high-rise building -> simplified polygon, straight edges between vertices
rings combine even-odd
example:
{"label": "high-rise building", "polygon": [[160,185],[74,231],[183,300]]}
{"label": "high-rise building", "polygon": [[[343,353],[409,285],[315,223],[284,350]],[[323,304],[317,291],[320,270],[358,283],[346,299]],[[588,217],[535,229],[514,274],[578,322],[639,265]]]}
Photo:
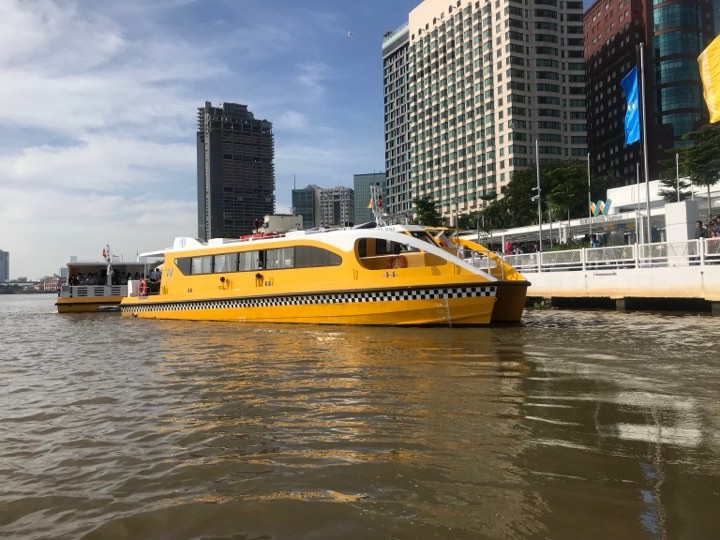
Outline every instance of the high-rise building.
{"label": "high-rise building", "polygon": [[387,177],[392,179],[384,185],[385,199],[395,214],[413,211],[413,192],[411,178],[410,144],[411,140],[410,117],[410,69],[409,24],[405,24],[396,31],[386,33],[382,45],[384,77],[385,151],[385,161]]}
{"label": "high-rise building", "polygon": [[341,186],[329,189],[322,189],[320,193],[320,227],[349,226],[354,225],[355,219],[354,213],[355,205],[354,192],[352,188]]}
{"label": "high-rise building", "polygon": [[315,185],[307,185],[306,188],[292,189],[292,205],[293,215],[298,215],[303,217],[303,229],[308,229],[320,226],[320,200],[321,188]]}
{"label": "high-rise building", "polygon": [[386,180],[385,173],[367,173],[363,174],[355,174],[353,177],[353,185],[355,205],[354,215],[356,224],[372,222],[375,218],[369,205],[371,199],[371,186],[379,187],[380,193],[384,195],[386,191]]}
{"label": "high-rise building", "polygon": [[635,183],[638,163],[642,167],[642,141],[625,146],[624,121],[627,100],[619,83],[634,66],[640,66],[640,43],[642,47],[644,69],[642,73],[645,101],[641,106],[645,116],[648,156],[648,175],[650,179],[659,178],[664,160],[673,161],[672,149],[690,144],[682,139],[683,134],[696,129],[709,122],[696,58],[717,34],[712,0],[598,0],[589,7],[584,16],[587,81],[589,151],[593,173],[610,176],[619,184]]}
{"label": "high-rise building", "polygon": [[226,103],[214,108],[209,101],[198,110],[197,157],[198,213],[198,237],[206,239],[216,237],[235,237],[252,232],[255,220],[275,212],[274,138],[271,121],[257,120],[244,104]]}
{"label": "high-rise building", "polygon": [[10,280],[9,273],[9,252],[0,250],[0,282],[7,282]]}
{"label": "high-rise building", "polygon": [[466,0],[425,0],[410,12],[408,24],[386,34],[383,43],[385,106],[385,142],[388,191],[387,204],[389,213],[401,213],[412,207],[412,198],[426,197],[435,202],[443,216],[480,210],[485,203],[483,196],[500,195],[514,172],[535,165],[537,146],[540,161],[554,159],[585,159],[587,151],[585,84],[585,64],[583,56],[583,1],[536,0],[530,5],[519,0],[486,1]]}

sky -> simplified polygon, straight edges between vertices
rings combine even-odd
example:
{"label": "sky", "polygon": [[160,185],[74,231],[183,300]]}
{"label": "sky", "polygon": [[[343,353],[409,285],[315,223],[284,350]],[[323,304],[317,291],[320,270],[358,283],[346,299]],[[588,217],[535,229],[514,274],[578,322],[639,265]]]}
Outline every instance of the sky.
{"label": "sky", "polygon": [[275,138],[276,213],[290,212],[292,188],[313,184],[323,187],[352,186],[353,174],[384,171],[381,35],[402,26],[419,0],[301,0],[1,0],[0,11],[0,250],[10,251],[10,279],[25,277],[32,280],[57,273],[74,256],[81,260],[101,260],[104,246],[126,261],[136,259],[137,253],[169,247],[176,236],[197,236],[196,151],[197,110],[206,101],[244,103],[257,118],[272,121]]}

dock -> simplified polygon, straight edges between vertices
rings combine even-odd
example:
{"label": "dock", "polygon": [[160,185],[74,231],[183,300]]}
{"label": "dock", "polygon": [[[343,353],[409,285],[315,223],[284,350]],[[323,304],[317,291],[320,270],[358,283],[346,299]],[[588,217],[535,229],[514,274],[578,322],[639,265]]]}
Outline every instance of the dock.
{"label": "dock", "polygon": [[711,311],[713,315],[720,316],[720,237],[695,240],[550,251],[505,256],[504,260],[521,272],[532,284],[528,290],[529,304],[541,300],[554,305],[569,305],[606,307],[613,306],[618,310],[651,308],[656,309],[682,309]]}

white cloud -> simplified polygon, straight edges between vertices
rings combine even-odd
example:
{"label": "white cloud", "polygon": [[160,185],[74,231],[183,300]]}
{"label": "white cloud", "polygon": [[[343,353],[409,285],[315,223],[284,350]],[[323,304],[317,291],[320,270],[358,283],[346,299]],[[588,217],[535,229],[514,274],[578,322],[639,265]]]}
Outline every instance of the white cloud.
{"label": "white cloud", "polygon": [[0,189],[0,211],[3,220],[15,224],[14,235],[21,231],[24,241],[14,242],[11,251],[11,277],[23,276],[33,279],[42,275],[56,272],[74,255],[85,260],[98,260],[103,247],[109,243],[113,252],[124,256],[124,260],[134,260],[136,253],[160,248],[170,245],[174,237],[182,235],[195,236],[197,229],[195,201],[182,201],[164,197],[158,201],[151,188],[139,191],[131,198],[109,195],[99,195],[93,192],[73,189],[54,191],[15,189]]}
{"label": "white cloud", "polygon": [[320,97],[324,94],[325,90],[323,83],[331,76],[332,72],[331,68],[325,64],[317,62],[303,63],[299,67],[300,73],[298,77],[298,81],[299,85],[307,90],[312,98],[316,99]]}
{"label": "white cloud", "polygon": [[66,2],[61,5],[48,0],[23,1],[19,0],[11,0],[0,6],[0,66],[10,66],[32,62],[53,73],[77,72],[100,65],[122,52],[125,46],[121,29],[109,19],[93,13],[80,13],[75,2]]}
{"label": "white cloud", "polygon": [[273,122],[274,131],[283,130],[303,131],[311,128],[312,127],[307,118],[306,115],[301,112],[293,110],[282,112],[278,119]]}
{"label": "white cloud", "polygon": [[122,139],[105,136],[92,136],[73,146],[56,147],[44,146],[27,148],[15,156],[0,156],[0,169],[8,181],[30,183],[35,188],[42,186],[60,189],[113,191],[150,184],[157,186],[174,175],[186,174],[195,168],[195,146],[190,144],[162,143],[132,139]]}
{"label": "white cloud", "polygon": [[381,132],[376,145],[360,142],[352,124],[367,117],[365,110],[343,99],[350,113],[332,108],[332,90],[348,76],[348,66],[333,64],[334,46],[347,47],[346,26],[337,14],[317,8],[318,2],[239,3],[232,0],[122,0],[0,0],[0,249],[11,251],[11,276],[35,277],[55,271],[72,255],[94,257],[108,240],[115,252],[135,253],[169,245],[174,236],[197,234],[196,171],[196,110],[204,101],[244,103],[256,116],[273,122],[275,134],[277,211],[289,211],[293,174],[297,174],[299,183],[348,184],[354,172],[365,172],[371,156],[382,160]]}

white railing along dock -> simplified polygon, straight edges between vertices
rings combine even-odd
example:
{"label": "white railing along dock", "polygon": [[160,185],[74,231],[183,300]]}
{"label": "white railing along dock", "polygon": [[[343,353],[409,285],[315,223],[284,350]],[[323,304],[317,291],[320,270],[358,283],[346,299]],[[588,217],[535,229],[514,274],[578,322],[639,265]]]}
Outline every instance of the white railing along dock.
{"label": "white railing along dock", "polygon": [[[502,258],[523,275],[531,284],[528,290],[528,297],[534,298],[597,299],[614,299],[617,305],[625,306],[628,299],[683,300],[700,300],[709,302],[713,313],[720,315],[720,237],[688,241],[614,246],[565,250],[509,255]],[[472,262],[479,267],[484,267],[487,259],[483,258]]]}
{"label": "white railing along dock", "polygon": [[504,256],[504,260],[524,274],[529,274],[541,272],[574,271],[592,269],[617,269],[714,265],[720,264],[720,237],[704,239],[662,243],[640,244],[541,252],[511,255]]}

